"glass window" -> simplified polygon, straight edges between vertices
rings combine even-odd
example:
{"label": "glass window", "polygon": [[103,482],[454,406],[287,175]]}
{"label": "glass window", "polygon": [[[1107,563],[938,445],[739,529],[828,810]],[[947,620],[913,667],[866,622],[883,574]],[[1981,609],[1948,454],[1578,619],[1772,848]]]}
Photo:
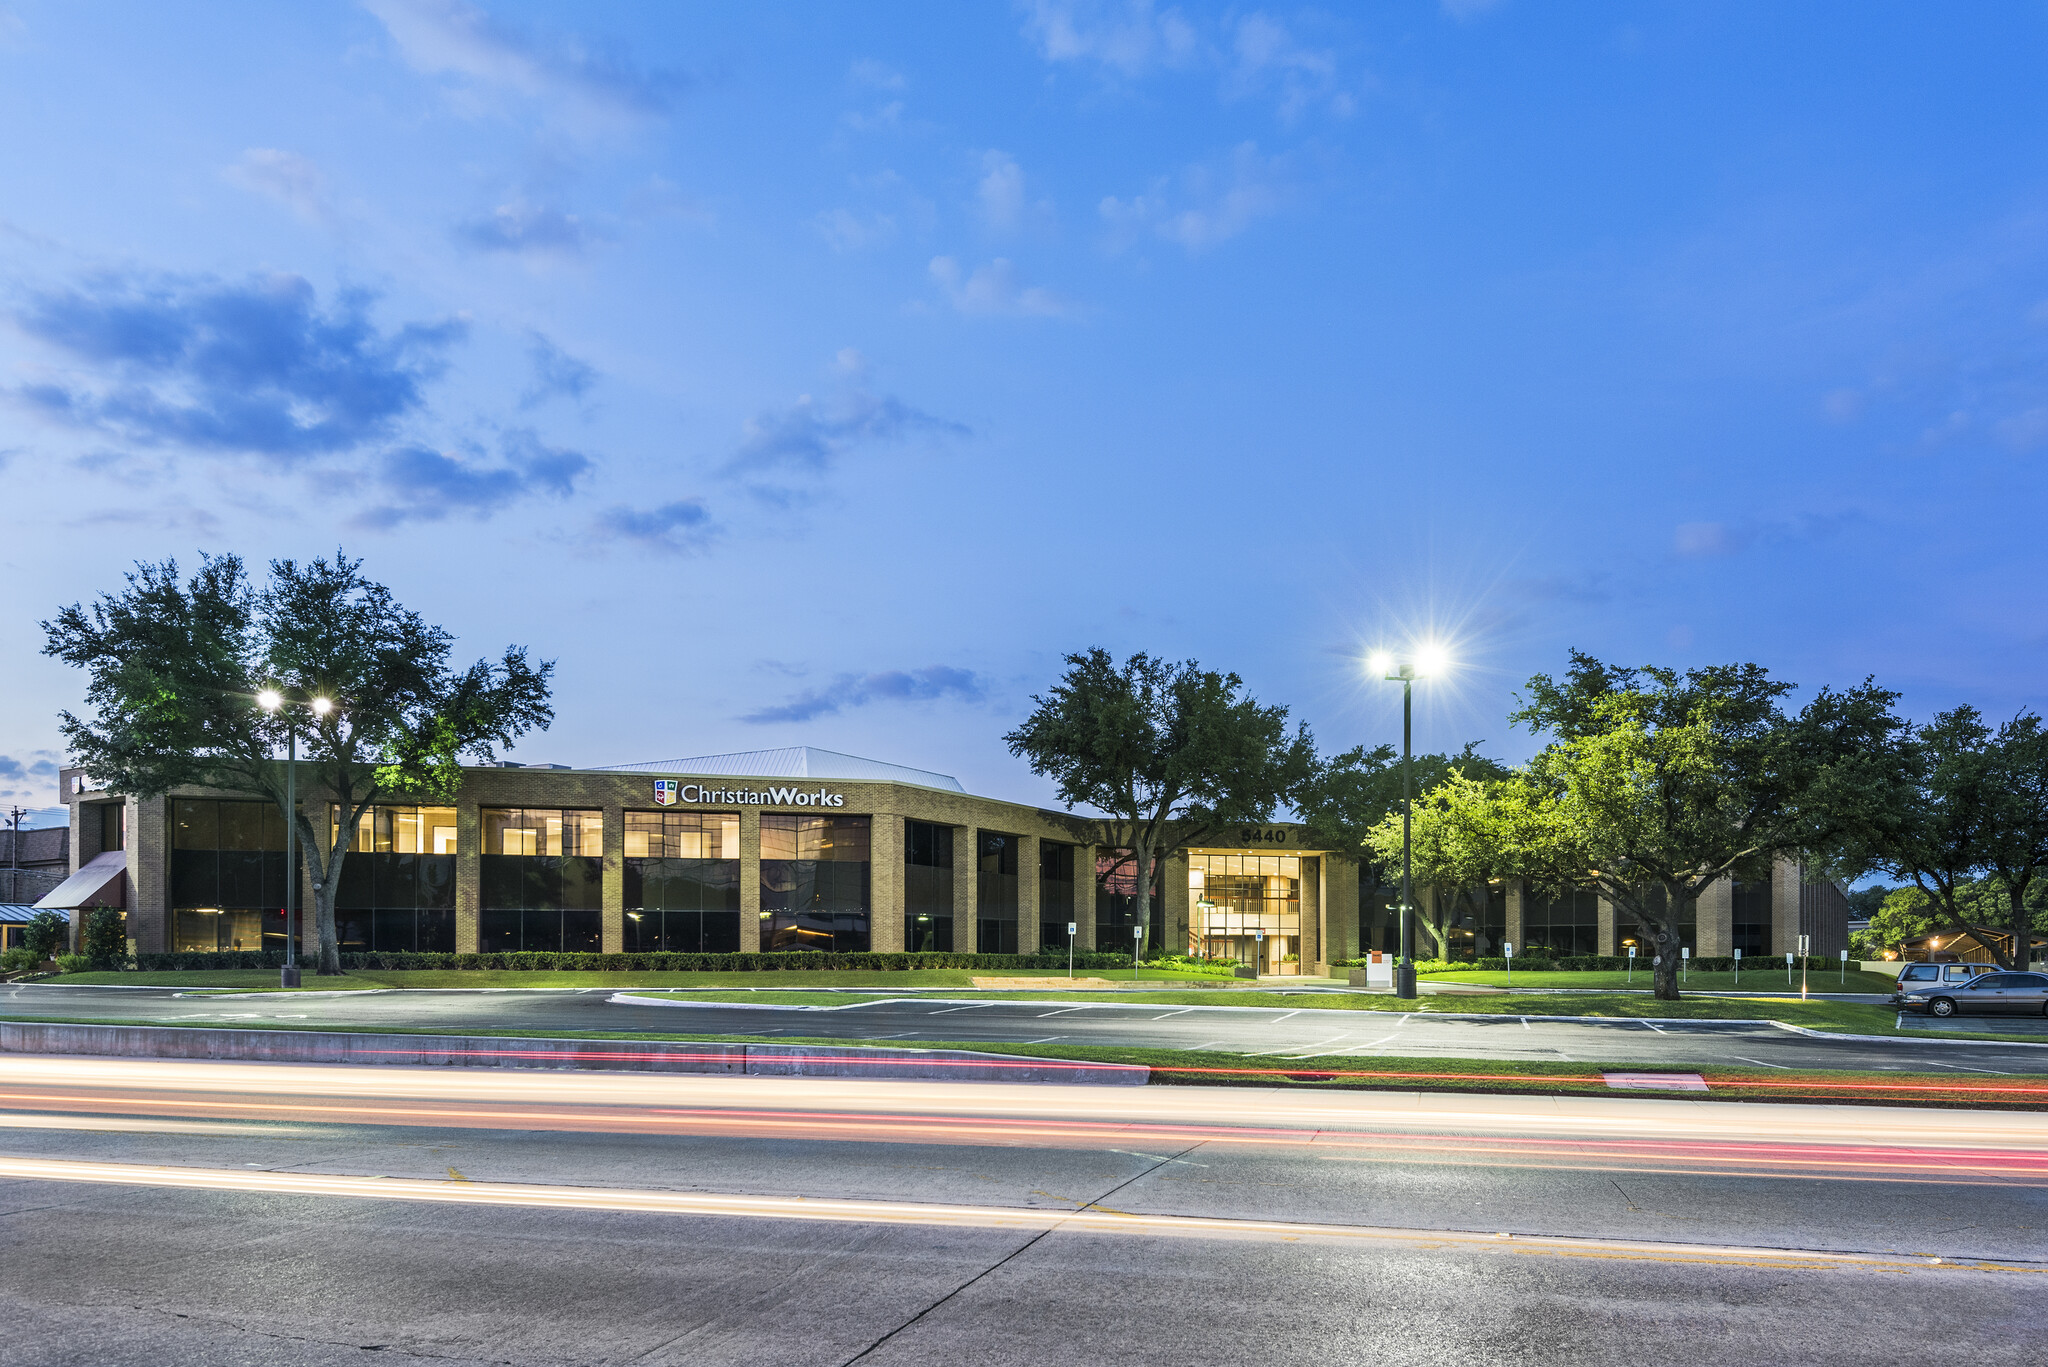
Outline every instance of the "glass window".
{"label": "glass window", "polygon": [[486,808],[479,811],[481,832],[479,933],[481,951],[598,952],[602,947],[603,813],[587,810]]}
{"label": "glass window", "polygon": [[483,855],[601,857],[603,853],[602,812],[595,811],[542,809],[484,809],[480,811]]}
{"label": "glass window", "polygon": [[1019,894],[1018,857],[1020,837],[982,830],[977,836],[977,930],[976,953],[1017,953],[1018,936]]}
{"label": "glass window", "polygon": [[1300,974],[1302,858],[1291,855],[1196,853],[1189,855],[1190,954],[1197,957],[1232,959],[1257,966],[1262,975]]}
{"label": "glass window", "polygon": [[824,816],[796,813],[765,813],[761,818],[760,898],[763,949],[775,951],[812,949],[857,952],[869,949],[870,818],[863,816]]}
{"label": "glass window", "polygon": [[1772,934],[1772,881],[1767,877],[1734,880],[1731,891],[1732,913],[1732,947],[1741,950],[1745,956],[1762,956],[1771,952]]}
{"label": "glass window", "polygon": [[171,840],[169,883],[171,946],[178,951],[283,949],[284,943],[284,905],[286,890],[285,823],[276,804],[265,801],[176,798],[170,802]]}
{"label": "glass window", "polygon": [[[336,889],[336,933],[342,952],[454,952],[454,899],[457,814],[451,806],[377,805],[361,813],[348,844]],[[341,839],[341,807],[330,805],[330,839]]]}
{"label": "glass window", "polygon": [[1074,846],[1063,843],[1040,841],[1039,915],[1041,926],[1040,945],[1047,949],[1068,947],[1067,925],[1075,921]]}
{"label": "glass window", "polygon": [[624,858],[625,947],[628,952],[732,953],[739,948],[740,907],[739,816],[735,813],[630,811],[624,813]]}
{"label": "glass window", "polygon": [[910,952],[950,952],[954,949],[953,920],[953,827],[938,824],[905,820],[905,948]]}
{"label": "glass window", "polygon": [[1548,949],[1554,956],[1586,956],[1598,953],[1598,897],[1592,890],[1574,889],[1560,895],[1550,895],[1533,890],[1524,891],[1524,950]]}

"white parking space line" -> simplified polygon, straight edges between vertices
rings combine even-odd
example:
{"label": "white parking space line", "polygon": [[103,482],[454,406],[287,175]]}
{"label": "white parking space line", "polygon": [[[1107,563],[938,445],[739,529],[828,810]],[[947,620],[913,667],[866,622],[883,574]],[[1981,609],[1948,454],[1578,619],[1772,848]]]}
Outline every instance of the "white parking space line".
{"label": "white parking space line", "polygon": [[1027,1045],[1044,1043],[1054,1041],[1064,1037],[1060,1036],[1054,1036],[1030,1041],[1021,1042]]}
{"label": "white parking space line", "polygon": [[1980,1073],[1985,1073],[2003,1076],[2013,1076],[2014,1074],[2000,1070],[1996,1070],[1981,1068],[1973,1068],[1963,1065],[1941,1062],[1937,1062],[1936,1066]]}
{"label": "white parking space line", "polygon": [[1041,1013],[1038,1018],[1044,1018],[1089,1009],[1093,1004],[1072,1007],[1061,1010],[1045,1013]]}
{"label": "white parking space line", "polygon": [[1289,1012],[1266,1023],[1277,1024],[1296,1015],[1300,1014],[1300,1010]]}
{"label": "white parking space line", "polygon": [[1642,1020],[1642,1024],[1653,1031],[1661,1034],[1665,1032],[1661,1027],[1648,1020]]}
{"label": "white parking space line", "polygon": [[1766,1066],[1785,1070],[1789,1070],[1790,1065],[1783,1065],[1741,1056],[1730,1056],[1738,1061],[1747,1062],[1761,1066]]}
{"label": "white parking space line", "polygon": [[1169,1012],[1152,1018],[1155,1020],[1165,1019],[1171,1016],[1182,1014],[1194,1008],[1190,1007],[1185,1007],[1178,1010]]}
{"label": "white parking space line", "polygon": [[1526,1030],[1531,1029],[1528,1017],[1524,1016],[1520,1018],[1522,1027]]}
{"label": "white parking space line", "polygon": [[927,1013],[932,1015],[941,1014],[947,1014],[952,1012],[973,1009],[981,1009],[985,1007],[998,1004],[993,1002],[987,1003],[973,1003],[966,1005],[947,1008]]}

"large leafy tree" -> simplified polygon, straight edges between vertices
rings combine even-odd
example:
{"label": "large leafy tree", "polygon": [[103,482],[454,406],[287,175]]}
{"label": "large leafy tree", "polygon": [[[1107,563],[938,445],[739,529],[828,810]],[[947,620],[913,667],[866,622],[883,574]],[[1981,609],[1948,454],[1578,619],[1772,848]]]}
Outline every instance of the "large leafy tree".
{"label": "large leafy tree", "polygon": [[1897,696],[1868,682],[1843,692],[1824,687],[1797,713],[1782,701],[1793,688],[1754,663],[1692,669],[1618,669],[1576,651],[1563,679],[1536,676],[1513,720],[1551,738],[1530,763],[1484,793],[1445,793],[1451,816],[1496,872],[1551,889],[1590,888],[1605,896],[1639,931],[1652,953],[1654,989],[1664,999],[1677,1000],[1681,925],[1707,886],[1726,875],[1789,855],[1838,870],[1847,867],[1857,844],[1902,798],[1905,776],[1904,725],[1891,712]]}
{"label": "large leafy tree", "polygon": [[[332,801],[340,832],[352,832],[371,805],[396,798],[446,800],[459,787],[462,756],[486,761],[527,730],[549,725],[551,662],[531,663],[523,647],[508,647],[500,660],[451,669],[452,638],[360,573],[361,562],[338,553],[334,559],[272,561],[268,582],[256,585],[236,556],[203,557],[197,572],[182,579],[175,561],[138,565],[120,592],[62,609],[44,625],[45,652],[87,671],[90,718],[62,713],[62,730],[71,754],[95,781],[138,797],[155,797],[185,785],[260,793],[278,804],[311,859],[320,974],[340,972],[333,902],[349,841],[333,838],[321,806],[287,807],[287,727],[297,730],[300,792]],[[288,702],[274,713],[258,706],[256,694],[276,688]],[[333,710],[316,717],[303,705],[317,696],[333,700]]]}
{"label": "large leafy tree", "polygon": [[1120,664],[1104,649],[1066,656],[1067,671],[1044,696],[1034,696],[1031,716],[1003,738],[1013,754],[1028,759],[1034,772],[1054,780],[1066,809],[1097,813],[1105,842],[1128,851],[1144,908],[1161,877],[1161,855],[1174,848],[1212,838],[1230,825],[1267,820],[1311,772],[1315,761],[1313,741],[1305,725],[1289,732],[1285,706],[1263,706],[1243,692],[1240,677],[1138,653]]}
{"label": "large leafy tree", "polygon": [[[1435,917],[1418,911],[1414,922],[1435,944],[1437,958],[1445,952],[1449,928],[1461,905],[1477,911],[1472,899],[1484,896],[1485,881],[1495,873],[1484,864],[1490,853],[1476,845],[1453,817],[1448,798],[1462,784],[1481,789],[1508,776],[1508,768],[1477,752],[1476,741],[1457,753],[1432,753],[1410,757],[1409,792],[1413,795],[1412,850],[1413,882],[1436,889]],[[1294,804],[1308,828],[1310,841],[1321,847],[1345,851],[1359,860],[1366,875],[1385,882],[1397,879],[1402,857],[1403,777],[1397,750],[1388,744],[1369,751],[1359,747],[1319,763],[1295,795]]]}
{"label": "large leafy tree", "polygon": [[1914,733],[1910,748],[1911,792],[1886,822],[1875,828],[1868,853],[1873,863],[1907,882],[1920,896],[1924,915],[1951,934],[1973,933],[2006,968],[2027,966],[2041,888],[2048,884],[2048,734],[2039,717],[2027,711],[1993,729],[1976,709],[1966,706],[1942,713]]}

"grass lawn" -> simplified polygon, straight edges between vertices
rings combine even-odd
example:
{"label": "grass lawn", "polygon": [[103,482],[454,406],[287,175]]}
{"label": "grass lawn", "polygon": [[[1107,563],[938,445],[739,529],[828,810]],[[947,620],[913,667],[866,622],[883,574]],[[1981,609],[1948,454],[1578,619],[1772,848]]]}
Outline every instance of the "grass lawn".
{"label": "grass lawn", "polygon": [[[868,970],[761,972],[532,972],[509,970],[435,970],[413,971],[356,970],[322,980],[306,968],[301,990],[339,990],[381,988],[611,988],[800,987],[971,988],[975,978],[1010,977],[1040,979],[1055,976],[1042,970],[991,970],[939,969],[889,972]],[[39,981],[61,984],[160,986],[191,989],[218,988],[277,989],[277,969],[153,972],[88,972],[56,975]],[[1229,989],[1237,979],[1146,967],[1138,975],[1139,982],[1170,982],[1193,991]],[[1079,976],[1119,982],[1132,981],[1131,969],[1094,970]]]}
{"label": "grass lawn", "polygon": [[[1634,973],[1632,983],[1627,972],[1589,971],[1515,971],[1512,976],[1499,972],[1456,971],[1423,975],[1421,982],[1454,983],[1520,987],[1606,989],[1630,987],[1647,990],[1650,986],[1651,972],[1646,964]],[[1762,962],[1757,969],[1745,969],[1738,982],[1735,974],[1693,972],[1681,982],[1682,990],[1736,990],[1778,992],[1787,990],[1782,959],[1774,969]],[[1832,969],[1808,973],[1808,990],[1820,992],[1891,993],[1897,982],[1893,976],[1851,969],[1845,976]],[[1789,990],[1797,995],[1799,976],[1795,970]]]}

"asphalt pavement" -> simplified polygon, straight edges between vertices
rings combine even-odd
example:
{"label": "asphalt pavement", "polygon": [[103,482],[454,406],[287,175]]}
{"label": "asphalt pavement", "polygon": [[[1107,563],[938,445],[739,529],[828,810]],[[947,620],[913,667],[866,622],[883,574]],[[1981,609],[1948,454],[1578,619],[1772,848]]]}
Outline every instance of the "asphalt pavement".
{"label": "asphalt pavement", "polygon": [[638,1076],[0,1058],[0,1362],[44,1365],[446,1363],[831,1365],[1302,1363],[1855,1365],[1940,1323],[1945,1353],[1978,1364],[2036,1364],[2048,1322],[2048,1142],[2031,1116],[1627,1098],[1487,1098]]}
{"label": "asphalt pavement", "polygon": [[1933,1039],[1820,1039],[1767,1024],[1629,1020],[1590,1022],[1517,1015],[1454,1020],[1431,1014],[1217,1006],[1174,1007],[1114,1001],[964,1001],[928,996],[820,1009],[704,1004],[681,1006],[614,1002],[615,990],[408,990],[215,996],[155,988],[27,985],[0,987],[0,1018],[90,1020],[163,1025],[442,1030],[451,1032],[532,1031],[707,1034],[881,1040],[910,1045],[976,1041],[1218,1050],[1267,1057],[1341,1055],[1626,1063],[1665,1067],[1736,1066],[2048,1074],[2048,1047]]}

